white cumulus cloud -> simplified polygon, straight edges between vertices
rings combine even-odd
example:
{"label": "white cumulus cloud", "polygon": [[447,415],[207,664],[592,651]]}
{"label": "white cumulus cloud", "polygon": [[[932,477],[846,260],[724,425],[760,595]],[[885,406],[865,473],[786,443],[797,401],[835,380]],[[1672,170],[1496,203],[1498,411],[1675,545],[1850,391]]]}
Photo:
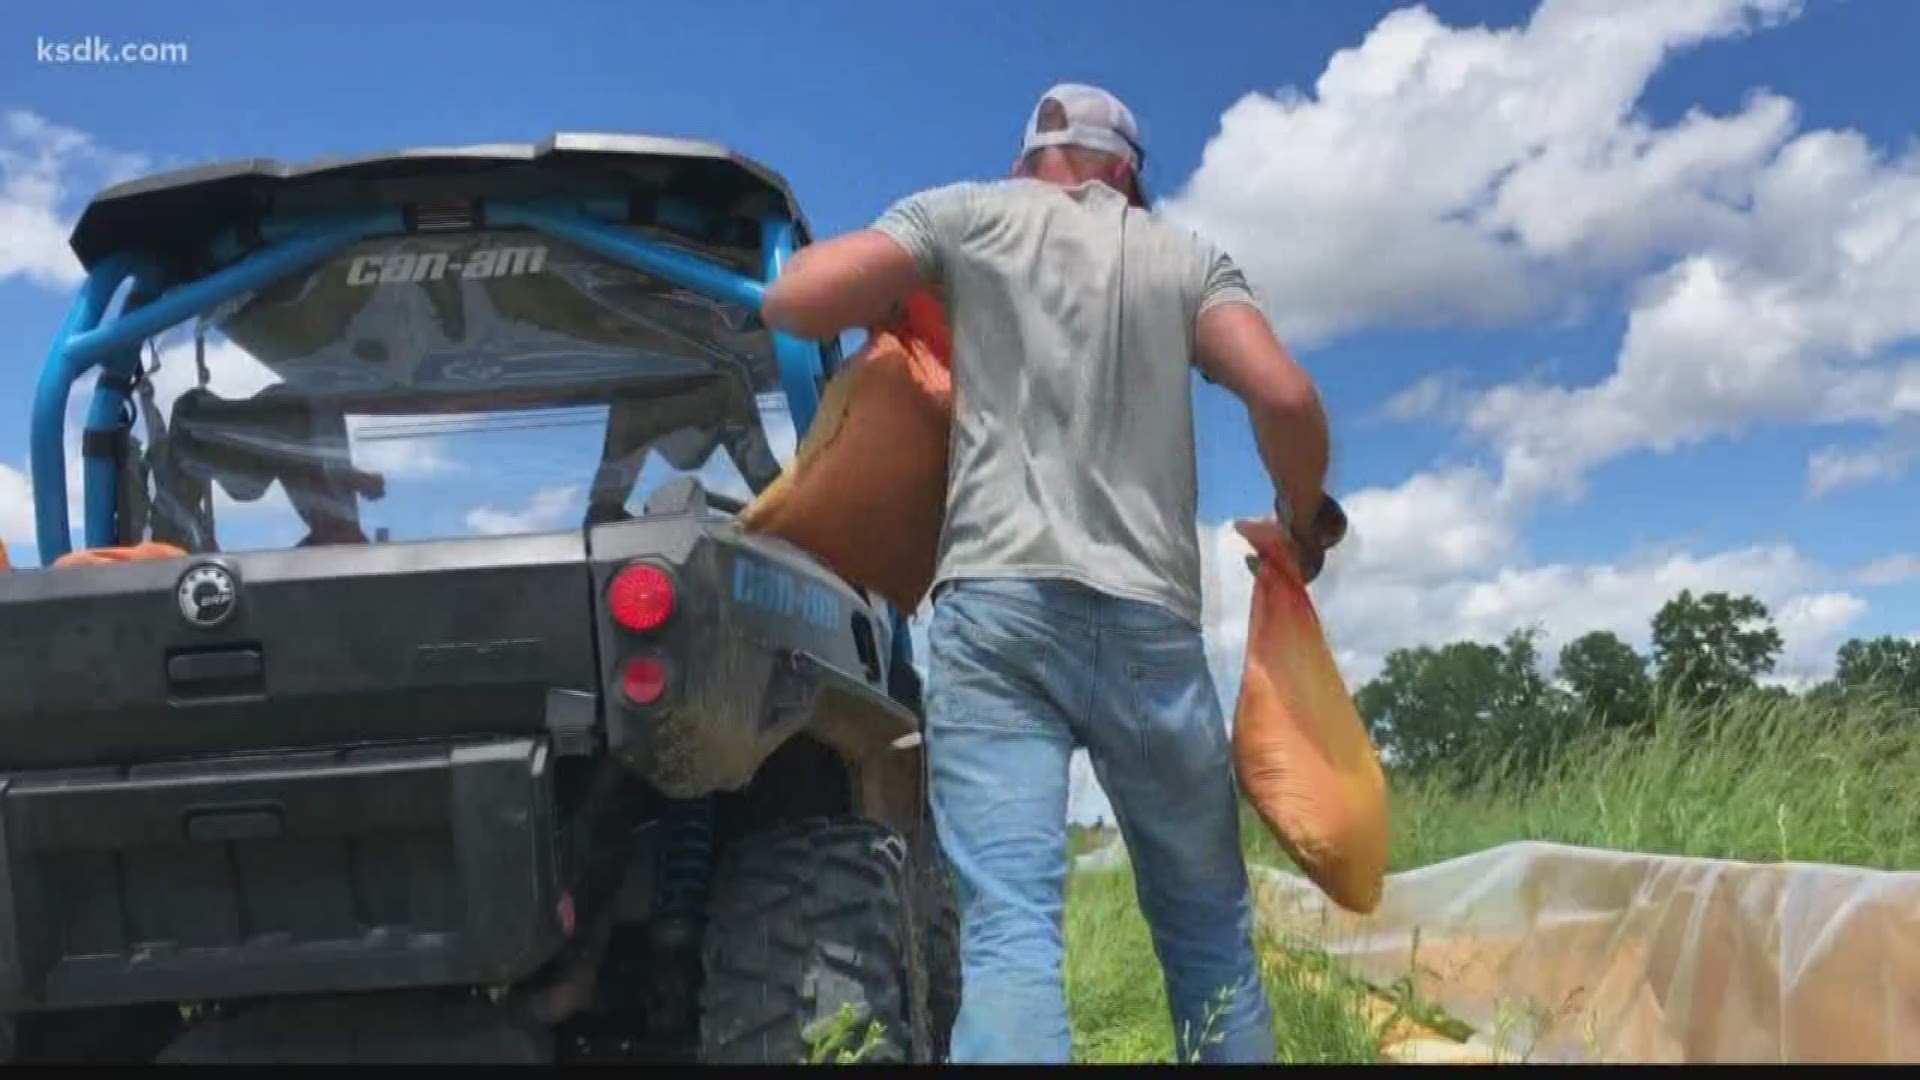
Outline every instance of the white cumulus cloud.
{"label": "white cumulus cloud", "polygon": [[1861,585],[1871,587],[1900,584],[1920,578],[1920,554],[1902,553],[1873,560],[1856,572],[1853,579]]}
{"label": "white cumulus cloud", "polygon": [[[1199,168],[1166,209],[1236,253],[1284,334],[1305,345],[1345,332],[1399,325],[1507,325],[1576,315],[1626,285],[1629,314],[1614,372],[1592,385],[1561,386],[1530,380],[1463,397],[1438,376],[1421,380],[1386,405],[1390,418],[1455,415],[1496,454],[1500,493],[1515,500],[1578,495],[1591,467],[1629,452],[1673,450],[1768,423],[1895,422],[1920,413],[1920,363],[1899,350],[1920,334],[1910,283],[1920,277],[1920,153],[1876,147],[1856,131],[1802,129],[1795,103],[1758,87],[1726,116],[1696,109],[1665,123],[1644,116],[1640,102],[1651,79],[1677,52],[1779,23],[1800,10],[1793,0],[1545,0],[1522,27],[1450,26],[1421,6],[1386,15],[1359,44],[1335,53],[1313,86],[1247,96],[1227,110]],[[1866,473],[1863,459],[1810,462],[1810,487],[1822,491]]]}
{"label": "white cumulus cloud", "polygon": [[[1821,672],[1831,668],[1833,653],[1847,629],[1867,611],[1864,599],[1830,586],[1839,578],[1790,546],[1758,545],[1702,554],[1683,550],[1647,553],[1607,562],[1494,565],[1422,580],[1344,567],[1313,588],[1333,653],[1351,689],[1377,674],[1388,653],[1397,648],[1470,640],[1497,642],[1513,631],[1533,627],[1542,631],[1542,649],[1549,667],[1561,646],[1590,630],[1610,630],[1644,651],[1650,647],[1650,624],[1659,607],[1683,589],[1751,595],[1767,604],[1785,640],[1781,671]],[[1209,596],[1208,629],[1216,673],[1234,681],[1244,656],[1251,578],[1243,564],[1245,545],[1226,525],[1204,530],[1218,583]],[[1367,522],[1356,516],[1353,531],[1363,533]]]}
{"label": "white cumulus cloud", "polygon": [[[239,346],[210,331],[203,356],[198,355],[191,322],[171,329],[156,342],[158,366],[151,375],[156,404],[165,416],[170,414],[181,393],[201,386],[225,400],[244,400],[281,381],[273,371]],[[154,357],[143,351],[143,362],[152,368]],[[200,361],[205,363],[206,382],[201,384]]]}
{"label": "white cumulus cloud", "polygon": [[1416,473],[1397,487],[1364,489],[1342,497],[1351,525],[1349,540],[1328,568],[1329,583],[1352,576],[1413,583],[1438,579],[1501,563],[1514,554],[1518,541],[1513,512],[1488,474],[1474,467]]}
{"label": "white cumulus cloud", "polygon": [[[1497,449],[1505,484],[1516,495],[1578,492],[1585,470],[1627,453],[1665,452],[1748,431],[1760,424],[1846,423],[1901,424],[1920,414],[1920,363],[1902,349],[1920,335],[1920,308],[1911,302],[1911,283],[1920,272],[1920,154],[1889,155],[1853,132],[1814,131],[1798,134],[1754,161],[1738,183],[1740,209],[1725,213],[1711,233],[1698,235],[1672,264],[1642,279],[1634,292],[1614,371],[1587,386],[1512,385],[1489,390],[1469,411],[1467,427]],[[1873,456],[1828,454],[1809,463],[1812,492],[1899,472],[1899,452]]]}
{"label": "white cumulus cloud", "polygon": [[477,507],[467,512],[465,519],[468,528],[481,535],[506,535],[546,531],[578,518],[584,511],[583,486],[576,484],[541,489],[531,495],[524,505],[514,508],[502,509],[491,506]]}
{"label": "white cumulus cloud", "polygon": [[35,532],[31,482],[23,471],[0,463],[0,540],[15,544],[32,541]]}
{"label": "white cumulus cloud", "polygon": [[1386,324],[1500,324],[1565,308],[1586,284],[1711,239],[1735,227],[1744,181],[1791,130],[1792,105],[1774,96],[1757,95],[1731,118],[1696,114],[1658,128],[1633,111],[1647,81],[1670,54],[1713,38],[1737,34],[1795,11],[1793,0],[1546,0],[1524,27],[1506,30],[1448,27],[1422,6],[1387,15],[1359,45],[1334,54],[1310,93],[1296,88],[1246,96],[1227,110],[1198,170],[1165,208],[1227,247],[1247,269],[1284,334],[1306,344],[1349,329]]}
{"label": "white cumulus cloud", "polygon": [[1815,452],[1808,461],[1808,491],[1815,496],[1827,494],[1840,489],[1894,479],[1904,474],[1911,461],[1911,453],[1901,448],[1882,446],[1861,450],[1847,450],[1836,447],[1827,447]]}
{"label": "white cumulus cloud", "polygon": [[415,479],[437,477],[457,471],[460,467],[442,439],[425,437],[365,439],[356,431],[351,458],[356,468],[383,476],[387,479]]}
{"label": "white cumulus cloud", "polygon": [[67,246],[72,220],[82,202],[100,188],[145,170],[144,157],[105,148],[84,132],[54,123],[33,112],[17,108],[0,115],[0,238],[0,281],[20,277],[52,288],[66,288],[82,277],[82,267]]}
{"label": "white cumulus cloud", "polygon": [[1920,425],[1902,422],[1883,438],[1866,446],[1854,447],[1831,445],[1820,448],[1808,456],[1807,487],[1809,494],[1816,497],[1849,487],[1889,482],[1906,476],[1920,452]]}
{"label": "white cumulus cloud", "polygon": [[1381,409],[1382,414],[1391,420],[1406,421],[1445,415],[1457,406],[1461,391],[1458,372],[1446,372],[1425,376],[1390,398]]}

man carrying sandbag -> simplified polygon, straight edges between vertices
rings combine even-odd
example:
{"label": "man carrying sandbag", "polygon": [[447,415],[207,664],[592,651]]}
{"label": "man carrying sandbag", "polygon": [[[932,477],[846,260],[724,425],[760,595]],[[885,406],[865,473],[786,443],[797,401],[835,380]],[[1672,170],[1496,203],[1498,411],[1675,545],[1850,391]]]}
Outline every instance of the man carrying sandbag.
{"label": "man carrying sandbag", "polygon": [[1091,86],[1061,85],[1045,94],[1029,119],[1014,180],[946,186],[901,200],[870,228],[802,250],[768,292],[763,313],[772,326],[815,340],[879,320],[916,287],[943,289],[952,330],[954,402],[947,502],[931,628],[927,739],[936,826],[956,877],[962,913],[963,1001],[951,1044],[954,1061],[1066,1062],[1071,1048],[1062,974],[1069,757],[1084,745],[1118,814],[1165,976],[1182,1060],[1269,1061],[1274,1045],[1256,958],[1228,737],[1203,645],[1190,368],[1196,366],[1245,401],[1281,508],[1320,506],[1328,450],[1326,420],[1312,382],[1276,339],[1228,256],[1148,212],[1138,177],[1143,158],[1131,112],[1113,96]]}

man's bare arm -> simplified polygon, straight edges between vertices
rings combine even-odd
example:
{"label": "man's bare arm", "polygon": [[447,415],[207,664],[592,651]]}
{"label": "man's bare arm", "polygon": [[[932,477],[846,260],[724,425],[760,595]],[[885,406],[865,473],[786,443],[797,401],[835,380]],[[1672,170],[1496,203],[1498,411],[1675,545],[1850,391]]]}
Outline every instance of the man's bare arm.
{"label": "man's bare arm", "polygon": [[1306,534],[1320,506],[1329,459],[1329,427],[1323,405],[1309,375],[1280,343],[1263,314],[1251,304],[1230,301],[1207,309],[1198,320],[1196,343],[1199,362],[1210,377],[1240,398],[1249,410],[1260,454],[1268,473],[1291,507],[1295,533]]}
{"label": "man's bare arm", "polygon": [[762,307],[762,316],[771,327],[808,340],[823,340],[850,329],[871,325],[884,317],[921,283],[915,261],[905,248],[881,231],[865,229],[800,249],[767,291]]}

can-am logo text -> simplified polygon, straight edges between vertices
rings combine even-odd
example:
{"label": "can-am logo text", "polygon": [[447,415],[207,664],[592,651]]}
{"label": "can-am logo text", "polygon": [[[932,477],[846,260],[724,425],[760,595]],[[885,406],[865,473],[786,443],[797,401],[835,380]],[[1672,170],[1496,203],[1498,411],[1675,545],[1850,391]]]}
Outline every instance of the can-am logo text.
{"label": "can-am logo text", "polygon": [[364,255],[351,260],[347,272],[347,283],[352,286],[437,281],[451,275],[463,280],[481,280],[538,273],[543,269],[547,256],[546,246],[529,246],[484,248],[472,251],[463,259],[455,259],[446,252],[398,252],[380,255]]}
{"label": "can-am logo text", "polygon": [[833,630],[841,625],[839,602],[831,590],[819,584],[805,581],[793,574],[769,564],[743,556],[735,556],[733,597],[737,602],[785,617],[798,619],[825,630]]}

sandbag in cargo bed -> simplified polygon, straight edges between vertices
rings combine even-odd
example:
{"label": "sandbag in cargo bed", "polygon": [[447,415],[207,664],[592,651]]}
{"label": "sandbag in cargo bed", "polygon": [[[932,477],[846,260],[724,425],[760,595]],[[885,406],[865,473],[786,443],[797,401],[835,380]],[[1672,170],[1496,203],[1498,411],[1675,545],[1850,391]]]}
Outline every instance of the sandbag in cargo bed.
{"label": "sandbag in cargo bed", "polygon": [[743,528],[781,538],[813,554],[848,581],[874,591],[905,612],[915,611],[931,586],[944,517],[952,402],[949,331],[939,301],[925,291],[910,296],[898,317],[870,329],[867,342],[829,383],[813,424],[788,468],[739,515]]}
{"label": "sandbag in cargo bed", "polygon": [[[186,557],[188,553],[182,549],[165,543],[145,541],[132,545],[75,550],[60,557],[52,564],[56,568],[102,565]],[[4,541],[0,541],[0,572],[11,569]]]}

